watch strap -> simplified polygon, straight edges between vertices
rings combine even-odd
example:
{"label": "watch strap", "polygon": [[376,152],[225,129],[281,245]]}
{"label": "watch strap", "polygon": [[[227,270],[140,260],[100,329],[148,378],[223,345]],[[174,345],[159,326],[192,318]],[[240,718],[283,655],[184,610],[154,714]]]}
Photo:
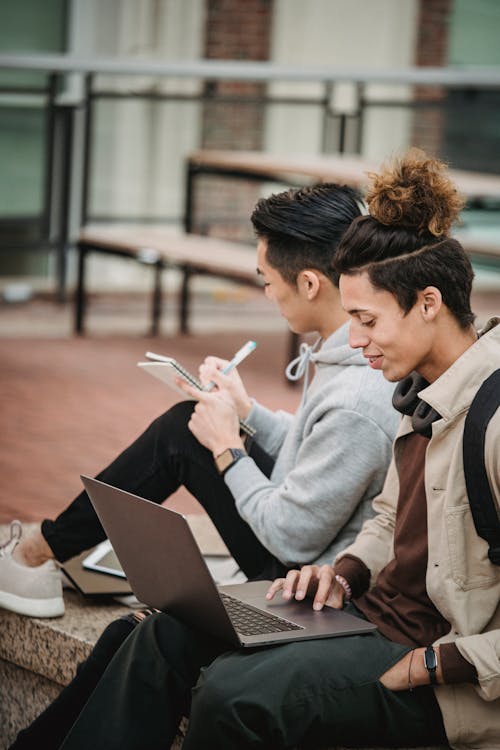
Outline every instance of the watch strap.
{"label": "watch strap", "polygon": [[248,455],[246,451],[240,448],[229,448],[225,450],[214,459],[218,471],[222,476],[239,460]]}
{"label": "watch strap", "polygon": [[430,684],[437,685],[437,668],[438,664],[437,657],[435,650],[432,645],[427,647],[424,653],[424,664],[429,674]]}

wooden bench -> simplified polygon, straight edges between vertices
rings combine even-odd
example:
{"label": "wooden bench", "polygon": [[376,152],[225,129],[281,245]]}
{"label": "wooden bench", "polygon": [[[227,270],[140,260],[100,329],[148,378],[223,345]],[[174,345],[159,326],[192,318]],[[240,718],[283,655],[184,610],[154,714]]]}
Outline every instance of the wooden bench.
{"label": "wooden bench", "polygon": [[[151,335],[158,336],[162,305],[162,273],[165,269],[174,268],[182,272],[178,318],[179,331],[186,334],[189,330],[190,294],[190,281],[193,276],[202,275],[220,278],[255,287],[262,287],[262,283],[256,272],[256,248],[224,240],[190,234],[176,232],[170,228],[147,225],[130,225],[126,227],[114,225],[83,228],[77,241],[78,261],[78,272],[75,299],[74,331],[81,336],[85,330],[85,316],[88,304],[88,296],[86,286],[86,261],[91,253],[104,254],[131,259],[152,267],[154,276],[151,306]],[[290,331],[287,361],[295,356],[298,346],[298,336]]]}
{"label": "wooden bench", "polygon": [[[380,172],[380,162],[367,159],[359,154],[277,154],[260,151],[218,150],[204,149],[189,154],[186,165],[184,222],[186,230],[191,232],[196,200],[196,181],[203,176],[214,176],[245,180],[255,182],[277,182],[286,185],[301,185],[313,182],[335,182],[348,185],[364,191],[368,183],[368,172]],[[465,197],[469,205],[487,210],[491,202],[497,204],[500,199],[500,176],[492,174],[450,169],[448,173],[458,189]]]}
{"label": "wooden bench", "polygon": [[75,312],[75,332],[84,333],[86,305],[86,260],[90,253],[107,254],[131,259],[152,267],[154,272],[151,331],[153,335],[157,334],[161,312],[162,296],[161,281],[162,271],[168,268],[175,268],[182,271],[183,277],[180,297],[179,328],[181,332],[187,332],[189,327],[189,281],[195,275],[209,275],[257,287],[261,285],[256,270],[255,249],[238,243],[190,234],[183,234],[162,226],[141,225],[122,227],[113,225],[82,229],[77,244],[79,257]]}

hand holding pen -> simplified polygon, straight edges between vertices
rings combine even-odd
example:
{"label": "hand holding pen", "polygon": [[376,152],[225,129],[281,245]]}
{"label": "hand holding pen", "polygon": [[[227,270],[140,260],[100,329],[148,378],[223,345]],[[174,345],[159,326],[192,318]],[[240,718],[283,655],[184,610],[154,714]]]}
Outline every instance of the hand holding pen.
{"label": "hand holding pen", "polygon": [[255,342],[249,342],[235,354],[230,362],[216,357],[208,356],[200,368],[199,375],[206,391],[214,391],[214,384],[218,390],[225,393],[231,400],[240,418],[245,419],[252,406],[252,402],[240,377],[236,367],[255,347]]}
{"label": "hand holding pen", "polygon": [[[255,349],[257,345],[255,341],[250,340],[243,346],[239,349],[233,357],[220,371],[223,375],[227,375],[235,368]],[[216,383],[212,380],[204,386],[204,391],[210,391],[215,387]]]}

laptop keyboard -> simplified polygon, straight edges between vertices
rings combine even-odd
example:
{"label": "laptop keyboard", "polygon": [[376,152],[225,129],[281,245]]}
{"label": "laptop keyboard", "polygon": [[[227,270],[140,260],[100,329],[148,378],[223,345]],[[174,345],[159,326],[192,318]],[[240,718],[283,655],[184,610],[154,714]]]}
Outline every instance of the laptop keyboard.
{"label": "laptop keyboard", "polygon": [[284,619],[270,613],[256,609],[247,604],[224,593],[220,593],[222,600],[230,618],[237,632],[247,636],[259,634],[291,631],[305,629],[295,623]]}

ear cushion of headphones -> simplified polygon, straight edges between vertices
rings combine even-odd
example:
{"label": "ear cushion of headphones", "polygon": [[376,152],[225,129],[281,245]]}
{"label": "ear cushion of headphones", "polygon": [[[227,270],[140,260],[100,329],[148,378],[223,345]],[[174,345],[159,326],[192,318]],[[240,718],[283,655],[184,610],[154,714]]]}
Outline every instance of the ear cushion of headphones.
{"label": "ear cushion of headphones", "polygon": [[405,378],[399,382],[394,392],[392,402],[395,409],[400,412],[408,416],[412,416],[421,400],[418,397],[418,393],[425,388],[428,384],[426,380],[416,372],[413,372]]}
{"label": "ear cushion of headphones", "polygon": [[415,410],[412,417],[412,426],[415,432],[429,438],[432,436],[432,423],[442,416],[428,404],[424,401],[420,401]]}
{"label": "ear cushion of headphones", "polygon": [[430,384],[421,376],[414,372],[399,382],[394,392],[392,402],[395,409],[401,413],[412,417],[412,426],[414,431],[426,437],[430,438],[432,434],[432,423],[442,416],[428,404],[418,398],[418,393]]}

